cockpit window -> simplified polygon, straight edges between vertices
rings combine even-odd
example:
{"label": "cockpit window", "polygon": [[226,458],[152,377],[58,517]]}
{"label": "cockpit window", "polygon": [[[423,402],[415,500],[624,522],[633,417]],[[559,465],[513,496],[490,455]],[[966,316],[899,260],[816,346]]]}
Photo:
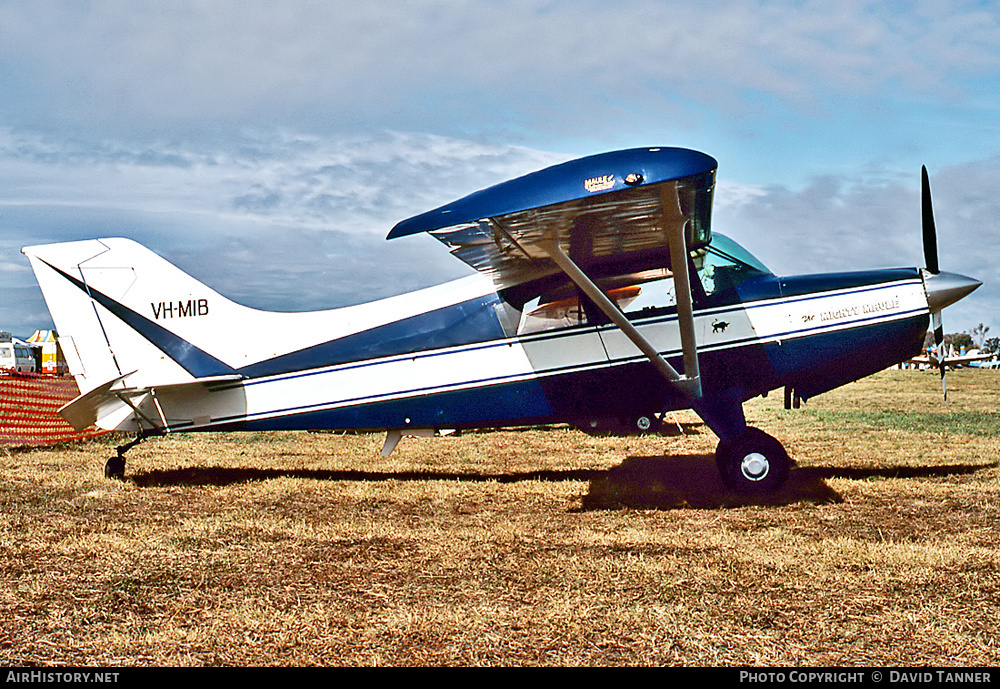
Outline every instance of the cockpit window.
{"label": "cockpit window", "polygon": [[[770,274],[769,269],[737,243],[725,236],[714,233],[710,244],[693,253],[692,261],[696,273],[692,277],[692,295],[696,307],[725,301],[737,285],[751,277]],[[608,318],[586,299],[574,285],[566,279],[527,301],[517,310],[521,312],[516,334],[522,335],[536,332],[590,325],[602,325],[609,322]],[[676,310],[676,297],[673,273],[667,267],[606,278],[597,279],[597,284],[604,292],[629,318],[656,316]]]}
{"label": "cockpit window", "polygon": [[723,235],[714,232],[711,244],[696,256],[693,260],[698,277],[707,297],[722,293],[737,286],[748,278],[772,273],[759,260],[734,241]]}

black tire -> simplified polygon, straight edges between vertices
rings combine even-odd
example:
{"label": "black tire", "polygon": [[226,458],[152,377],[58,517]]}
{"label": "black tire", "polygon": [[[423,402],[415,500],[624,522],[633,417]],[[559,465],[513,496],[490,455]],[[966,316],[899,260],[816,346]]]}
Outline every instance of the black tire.
{"label": "black tire", "polygon": [[720,442],[716,452],[716,461],[721,476],[725,484],[734,491],[747,495],[761,495],[776,492],[784,485],[788,477],[791,461],[786,451],[779,441],[759,429],[748,427],[742,434],[728,441]]}
{"label": "black tire", "polygon": [[104,471],[105,477],[109,479],[122,480],[124,479],[125,460],[121,457],[116,456],[107,460]]}

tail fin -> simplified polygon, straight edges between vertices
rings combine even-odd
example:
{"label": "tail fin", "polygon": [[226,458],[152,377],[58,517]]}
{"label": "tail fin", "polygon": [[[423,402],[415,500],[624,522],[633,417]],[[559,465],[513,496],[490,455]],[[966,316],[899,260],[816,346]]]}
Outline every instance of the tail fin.
{"label": "tail fin", "polygon": [[83,394],[128,375],[130,386],[181,384],[208,377],[234,374],[233,365],[222,360],[227,357],[223,347],[226,324],[252,310],[230,301],[132,240],[116,238],[27,247],[22,250],[30,261],[57,330],[62,350]]}
{"label": "tail fin", "polygon": [[[117,430],[199,428],[226,423],[246,414],[245,386],[232,382],[339,363],[348,350],[343,338],[489,293],[493,286],[479,280],[459,289],[449,284],[364,304],[322,311],[283,313],[258,310],[234,303],[132,240],[116,238],[27,247],[22,250],[30,261],[56,327],[63,352],[82,395],[59,412],[77,428],[90,423]],[[368,340],[362,337],[356,352],[359,358],[371,357]]]}

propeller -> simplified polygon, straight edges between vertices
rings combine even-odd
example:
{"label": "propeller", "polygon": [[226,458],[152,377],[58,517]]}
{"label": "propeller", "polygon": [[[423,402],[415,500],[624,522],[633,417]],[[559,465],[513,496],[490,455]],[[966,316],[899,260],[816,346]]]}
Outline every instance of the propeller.
{"label": "propeller", "polygon": [[[935,223],[931,197],[929,178],[926,166],[922,166],[921,183],[921,208],[923,245],[925,264],[925,269],[932,277],[940,274]],[[943,349],[944,336],[941,309],[932,312],[932,323],[935,345],[935,354],[940,372],[942,388],[945,403],[947,404],[947,393],[945,355]]]}
{"label": "propeller", "polygon": [[923,245],[925,262],[925,269],[931,274],[936,275],[940,273],[938,259],[936,229],[932,204],[928,172],[926,166],[922,166],[922,179],[921,202]]}
{"label": "propeller", "polygon": [[944,335],[941,312],[947,306],[966,296],[981,285],[981,281],[962,275],[940,271],[939,267],[936,230],[931,200],[930,186],[926,167],[922,167],[922,227],[924,255],[926,266],[922,273],[928,302],[928,307],[931,314],[935,345],[935,355],[940,373],[945,402],[947,405],[946,359],[943,345]]}

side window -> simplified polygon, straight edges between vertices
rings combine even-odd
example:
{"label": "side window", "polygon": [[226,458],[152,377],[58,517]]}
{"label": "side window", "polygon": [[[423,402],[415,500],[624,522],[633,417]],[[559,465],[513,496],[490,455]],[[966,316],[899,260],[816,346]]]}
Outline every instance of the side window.
{"label": "side window", "polygon": [[[609,322],[605,315],[573,290],[564,287],[541,295],[525,303],[518,331],[519,335],[591,324],[600,325]],[[616,286],[600,285],[607,296],[625,313],[630,316],[654,315],[677,306],[673,280],[666,271],[659,270],[650,274],[634,275],[632,280],[616,278]]]}
{"label": "side window", "polygon": [[666,277],[619,289],[620,296],[616,300],[620,308],[629,316],[655,315],[668,309],[676,308],[676,296],[674,282],[672,277]]}
{"label": "side window", "polygon": [[542,295],[526,302],[517,334],[520,335],[587,324],[588,320],[585,310],[582,306],[578,297],[574,296],[558,299],[553,299],[547,295]]}

